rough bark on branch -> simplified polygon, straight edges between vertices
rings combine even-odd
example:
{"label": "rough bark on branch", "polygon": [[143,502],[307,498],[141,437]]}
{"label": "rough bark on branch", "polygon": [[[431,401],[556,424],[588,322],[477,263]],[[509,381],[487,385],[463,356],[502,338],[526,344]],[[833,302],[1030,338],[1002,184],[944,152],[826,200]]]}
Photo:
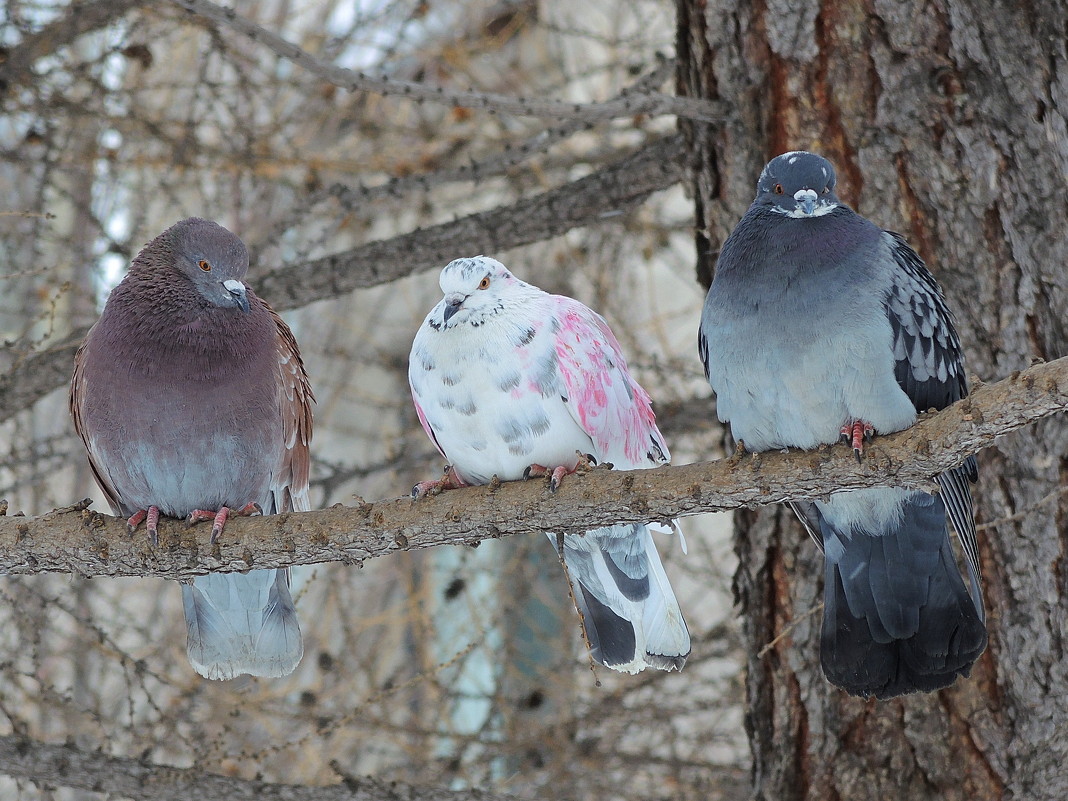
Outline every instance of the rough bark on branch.
{"label": "rough bark on branch", "polygon": [[[684,174],[682,138],[674,136],[655,141],[586,177],[516,203],[364,245],[298,265],[287,265],[250,277],[257,293],[281,312],[355,290],[386,283],[414,273],[444,266],[450,259],[477,251],[491,253],[550,238],[637,207],[651,194],[677,184]],[[63,341],[26,358],[0,378],[0,423],[11,417],[69,380],[75,351],[87,331],[79,330]],[[457,243],[463,243],[464,252],[457,251]]]}
{"label": "rough bark on branch", "polygon": [[383,782],[370,778],[346,778],[341,784],[320,787],[277,784],[224,776],[190,768],[180,768],[152,763],[148,760],[116,757],[67,745],[48,744],[18,736],[2,736],[0,740],[0,772],[47,787],[67,787],[137,799],[166,799],[177,801],[322,801],[489,801],[511,797],[488,794],[478,790],[462,791],[425,788],[394,782]]}
{"label": "rough bark on branch", "polygon": [[186,529],[181,522],[163,521],[160,527],[160,548],[153,548],[143,534],[130,537],[121,520],[86,509],[61,510],[33,518],[0,516],[0,573],[71,572],[86,576],[156,576],[187,580],[200,573],[337,561],[356,563],[393,552],[545,531],[577,532],[616,522],[641,522],[734,508],[760,506],[790,499],[820,497],[832,490],[888,485],[933,487],[932,477],[1012,430],[1068,408],[1068,356],[1053,362],[1039,364],[994,384],[981,386],[968,398],[939,413],[924,416],[911,429],[875,439],[859,465],[845,445],[808,452],[772,452],[655,470],[623,471],[596,470],[567,480],[554,496],[540,480],[456,490],[418,501],[403,498],[310,512],[231,520],[221,541],[208,546],[208,528]]}

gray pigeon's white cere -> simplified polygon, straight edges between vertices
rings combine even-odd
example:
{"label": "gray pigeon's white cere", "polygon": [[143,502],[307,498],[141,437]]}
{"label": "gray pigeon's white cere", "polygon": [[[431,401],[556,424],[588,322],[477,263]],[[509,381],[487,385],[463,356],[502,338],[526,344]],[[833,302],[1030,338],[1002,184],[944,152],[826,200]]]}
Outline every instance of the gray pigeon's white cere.
{"label": "gray pigeon's white cere", "polygon": [[[846,439],[860,457],[866,437],[912,426],[919,411],[944,408],[967,394],[961,347],[941,291],[919,257],[899,235],[882,230],[837,200],[833,165],[819,155],[791,151],[772,160],[759,177],[756,199],[723,246],[701,320],[699,348],[722,421],[729,421],[733,436],[752,452],[793,447],[808,449]],[[941,494],[891,488],[837,492],[825,500],[790,504],[825,554],[825,602],[820,661],[829,680],[853,694],[883,698],[949,686],[959,674],[966,676],[986,645],[985,617],[969,482],[978,478],[974,457],[938,477]],[[961,579],[946,522],[947,509],[967,557],[970,591]]]}
{"label": "gray pigeon's white cere", "polygon": [[[649,396],[629,374],[620,346],[602,318],[576,300],[547,293],[514,277],[499,261],[481,256],[456,260],[444,267],[439,280],[444,297],[429,313],[414,340],[409,363],[409,378],[416,409],[424,429],[451,466],[445,480],[417,485],[414,494],[456,486],[488,483],[495,475],[502,480],[517,480],[533,474],[551,474],[554,489],[564,474],[575,471],[580,453],[622,469],[651,468],[669,461],[669,451],[655,423]],[[669,670],[681,669],[690,650],[689,634],[647,525],[611,526],[564,538],[564,556],[595,660],[613,669],[634,673],[648,666]]]}
{"label": "gray pigeon's white cere", "polygon": [[[76,429],[86,446],[94,475],[115,513],[128,517],[131,531],[144,520],[155,543],[159,516],[213,520],[212,541],[222,532],[228,515],[307,510],[313,397],[294,337],[282,319],[242,281],[248,267],[248,252],[239,238],[214,222],[192,217],[175,224],[145,246],[109,298],[103,312],[77,353],[69,405]],[[187,654],[196,671],[209,679],[228,679],[238,675],[283,676],[293,671],[304,651],[290,590],[288,569],[205,575],[182,587],[187,627]]]}

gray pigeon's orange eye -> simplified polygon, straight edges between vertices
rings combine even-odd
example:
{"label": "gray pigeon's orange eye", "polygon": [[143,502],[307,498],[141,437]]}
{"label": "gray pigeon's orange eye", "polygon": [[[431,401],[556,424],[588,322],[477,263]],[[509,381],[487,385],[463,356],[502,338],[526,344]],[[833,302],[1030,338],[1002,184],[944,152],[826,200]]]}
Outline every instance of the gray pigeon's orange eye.
{"label": "gray pigeon's orange eye", "polygon": [[210,272],[212,268],[211,264],[205,260],[199,260],[198,265],[202,271],[206,272]]}
{"label": "gray pigeon's orange eye", "polygon": [[487,274],[480,282],[477,289],[483,290],[487,289],[490,285],[491,281],[489,276]]}
{"label": "gray pigeon's orange eye", "polygon": [[776,184],[773,191],[777,194],[783,194],[784,192],[783,186],[780,184]]}

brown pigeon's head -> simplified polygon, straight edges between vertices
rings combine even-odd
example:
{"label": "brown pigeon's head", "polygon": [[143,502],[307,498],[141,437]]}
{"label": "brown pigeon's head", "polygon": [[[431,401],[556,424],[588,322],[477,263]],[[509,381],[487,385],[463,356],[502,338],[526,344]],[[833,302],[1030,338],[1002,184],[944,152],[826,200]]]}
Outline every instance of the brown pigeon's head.
{"label": "brown pigeon's head", "polygon": [[173,225],[145,247],[135,261],[135,268],[139,265],[155,270],[162,266],[175,270],[188,279],[199,294],[211,304],[223,308],[239,308],[246,312],[250,309],[243,278],[247,271],[249,262],[248,252],[241,239],[215,222],[199,218],[188,218]]}

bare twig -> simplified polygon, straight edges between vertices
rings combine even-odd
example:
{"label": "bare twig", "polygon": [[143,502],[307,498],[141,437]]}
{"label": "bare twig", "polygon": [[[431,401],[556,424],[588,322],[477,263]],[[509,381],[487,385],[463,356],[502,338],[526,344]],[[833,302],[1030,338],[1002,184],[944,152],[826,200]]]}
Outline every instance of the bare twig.
{"label": "bare twig", "polygon": [[306,51],[229,9],[205,0],[171,0],[177,5],[192,13],[235,31],[334,85],[352,91],[364,91],[410,98],[415,101],[440,103],[485,110],[491,113],[504,113],[541,118],[556,118],[589,122],[633,116],[637,114],[658,115],[667,114],[714,123],[723,117],[720,108],[710,101],[658,93],[628,94],[602,103],[579,103],[522,98],[492,93],[450,90],[421,83],[373,76],[323,62]]}
{"label": "bare twig", "polygon": [[[283,222],[276,226],[266,244],[276,241],[283,232],[288,230],[320,204],[332,198],[340,207],[351,210],[379,198],[400,196],[413,191],[426,192],[437,186],[452,183],[486,180],[522,163],[539,154],[547,152],[553,145],[565,140],[571,135],[590,126],[586,121],[566,120],[553,127],[540,130],[537,134],[523,141],[513,144],[483,159],[446,169],[397,177],[372,187],[355,187],[337,183],[319,190],[300,201]],[[620,97],[648,91],[663,84],[674,72],[675,59],[663,59],[655,68],[621,92]]]}
{"label": "bare twig", "polygon": [[86,575],[148,575],[185,579],[210,571],[232,571],[331,561],[358,562],[396,552],[548,530],[575,533],[618,522],[640,522],[733,508],[757,506],[791,499],[819,497],[833,490],[890,485],[932,488],[932,477],[1016,428],[1068,409],[1068,356],[1053,362],[1037,365],[997,383],[978,387],[972,396],[935,415],[926,415],[909,430],[876,439],[859,465],[842,445],[814,451],[744,455],[709,463],[627,472],[595,470],[566,482],[555,495],[537,481],[456,490],[416,502],[406,498],[308,512],[232,520],[222,541],[209,546],[207,530],[190,530],[172,520],[160,525],[161,547],[153,549],[145,536],[127,536],[124,521],[87,510],[74,513],[53,512],[34,518],[0,517],[0,573],[71,572]]}
{"label": "bare twig", "polygon": [[5,59],[0,64],[0,95],[30,82],[33,76],[33,67],[38,60],[54,53],[86,33],[113,24],[131,9],[144,5],[145,0],[100,0],[96,2],[75,4],[62,16],[47,25],[35,34],[28,36],[10,48]]}

